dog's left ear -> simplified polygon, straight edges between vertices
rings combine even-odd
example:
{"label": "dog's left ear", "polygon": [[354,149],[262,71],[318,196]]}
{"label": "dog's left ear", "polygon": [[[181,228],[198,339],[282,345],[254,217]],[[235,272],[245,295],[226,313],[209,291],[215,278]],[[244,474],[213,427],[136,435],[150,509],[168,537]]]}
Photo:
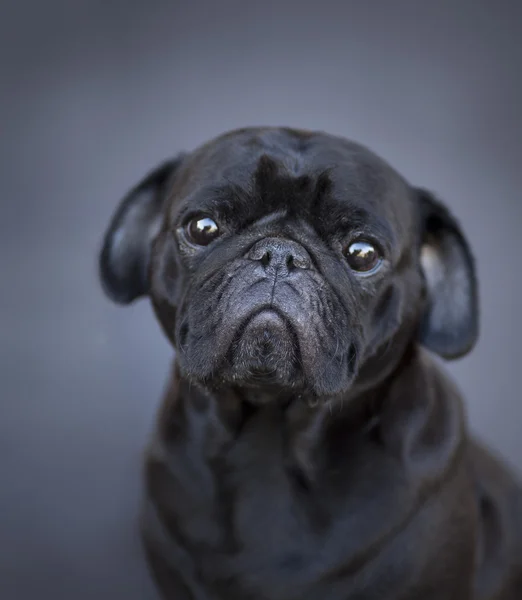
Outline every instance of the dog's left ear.
{"label": "dog's left ear", "polygon": [[475,345],[478,335],[478,294],[474,260],[468,243],[458,223],[448,210],[429,192],[423,189],[416,190],[420,206],[421,228],[422,234],[420,252],[420,262],[426,285],[427,296],[425,309],[420,325],[419,340],[425,347],[446,359],[454,359],[467,354]]}
{"label": "dog's left ear", "polygon": [[128,304],[147,293],[149,261],[152,242],[159,232],[162,223],[164,202],[169,188],[183,159],[181,154],[176,159],[163,163],[141,180],[120,202],[118,207],[113,215],[104,237],[102,249],[99,258],[99,275],[105,293],[117,304]]}

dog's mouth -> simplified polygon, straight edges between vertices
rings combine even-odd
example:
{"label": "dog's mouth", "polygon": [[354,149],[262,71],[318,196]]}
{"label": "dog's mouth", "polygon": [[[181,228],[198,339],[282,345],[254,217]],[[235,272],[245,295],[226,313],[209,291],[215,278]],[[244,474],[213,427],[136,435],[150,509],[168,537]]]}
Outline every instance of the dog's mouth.
{"label": "dog's mouth", "polygon": [[297,335],[289,320],[283,313],[270,307],[262,307],[244,320],[238,328],[226,356],[226,372],[232,380],[250,386],[295,385],[299,361],[299,345]]}
{"label": "dog's mouth", "polygon": [[358,363],[352,359],[356,341],[348,313],[333,293],[329,294],[328,285],[303,276],[298,287],[293,281],[280,281],[276,287],[272,279],[263,278],[251,285],[238,277],[229,277],[228,283],[215,297],[203,293],[199,303],[194,297],[191,310],[179,324],[177,335],[180,367],[188,377],[211,387],[244,387],[279,396],[280,393],[309,391],[318,396],[336,395],[351,385]]}

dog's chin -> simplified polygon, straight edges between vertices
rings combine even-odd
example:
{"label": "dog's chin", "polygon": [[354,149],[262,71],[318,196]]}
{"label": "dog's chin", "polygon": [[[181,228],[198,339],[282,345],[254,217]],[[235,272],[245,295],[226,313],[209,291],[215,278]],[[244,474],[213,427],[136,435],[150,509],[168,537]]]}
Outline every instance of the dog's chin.
{"label": "dog's chin", "polygon": [[283,316],[272,310],[264,309],[252,315],[240,326],[230,347],[219,374],[219,380],[247,388],[277,392],[278,390],[293,389],[304,386],[304,377],[299,365],[299,348],[297,336]]}
{"label": "dog's chin", "polygon": [[[227,344],[223,356],[216,367],[210,372],[201,368],[205,365],[199,357],[208,354],[210,347],[203,346],[198,352],[195,347],[184,355],[178,356],[181,373],[207,387],[216,390],[232,387],[237,390],[242,389],[248,397],[263,397],[263,404],[267,400],[299,395],[310,395],[314,397],[331,396],[344,392],[351,384],[353,371],[343,368],[349,361],[347,356],[336,363],[330,362],[330,370],[325,369],[318,352],[319,345],[314,336],[301,335],[284,313],[269,308],[260,308],[235,326],[232,341]],[[302,351],[308,358],[318,353],[317,362],[308,360],[311,365],[305,369]],[[216,337],[213,343],[214,348],[225,347],[220,338]],[[187,360],[187,356],[200,359],[195,361]],[[227,336],[226,331],[222,335]]]}

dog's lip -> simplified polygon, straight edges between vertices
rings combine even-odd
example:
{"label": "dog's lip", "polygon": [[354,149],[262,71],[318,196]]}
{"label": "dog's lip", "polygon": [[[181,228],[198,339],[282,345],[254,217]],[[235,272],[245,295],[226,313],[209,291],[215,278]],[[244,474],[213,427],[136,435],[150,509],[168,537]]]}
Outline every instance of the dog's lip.
{"label": "dog's lip", "polygon": [[245,317],[237,329],[232,345],[242,336],[246,329],[253,326],[261,329],[264,327],[275,326],[279,328],[283,326],[289,329],[290,325],[289,319],[279,310],[271,306],[262,306]]}
{"label": "dog's lip", "polygon": [[263,308],[257,311],[253,314],[246,318],[245,326],[253,326],[260,327],[274,325],[276,326],[287,325],[286,320],[280,312],[272,308]]}
{"label": "dog's lip", "polygon": [[299,354],[299,344],[297,334],[289,318],[282,311],[275,307],[270,305],[263,305],[253,311],[244,318],[237,328],[229,347],[228,355],[232,352],[241,338],[244,334],[246,330],[252,327],[261,331],[265,328],[269,328],[273,327],[285,332],[292,337],[295,352]]}

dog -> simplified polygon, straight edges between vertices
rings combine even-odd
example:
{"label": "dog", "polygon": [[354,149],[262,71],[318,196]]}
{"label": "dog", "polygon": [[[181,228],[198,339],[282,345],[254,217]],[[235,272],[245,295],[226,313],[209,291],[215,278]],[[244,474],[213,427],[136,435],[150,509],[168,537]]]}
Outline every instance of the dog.
{"label": "dog", "polygon": [[479,332],[479,303],[474,258],[459,223],[432,192],[409,183],[384,160],[365,147],[336,135],[285,128],[246,128],[227,133],[154,169],[124,197],[109,223],[98,258],[103,289],[115,303],[126,305],[148,295],[160,326],[175,350],[174,367],[146,453],[140,528],[146,560],[162,597],[168,600],[522,600],[522,492],[518,480],[501,461],[468,434],[461,393],[438,364],[471,352]]}

